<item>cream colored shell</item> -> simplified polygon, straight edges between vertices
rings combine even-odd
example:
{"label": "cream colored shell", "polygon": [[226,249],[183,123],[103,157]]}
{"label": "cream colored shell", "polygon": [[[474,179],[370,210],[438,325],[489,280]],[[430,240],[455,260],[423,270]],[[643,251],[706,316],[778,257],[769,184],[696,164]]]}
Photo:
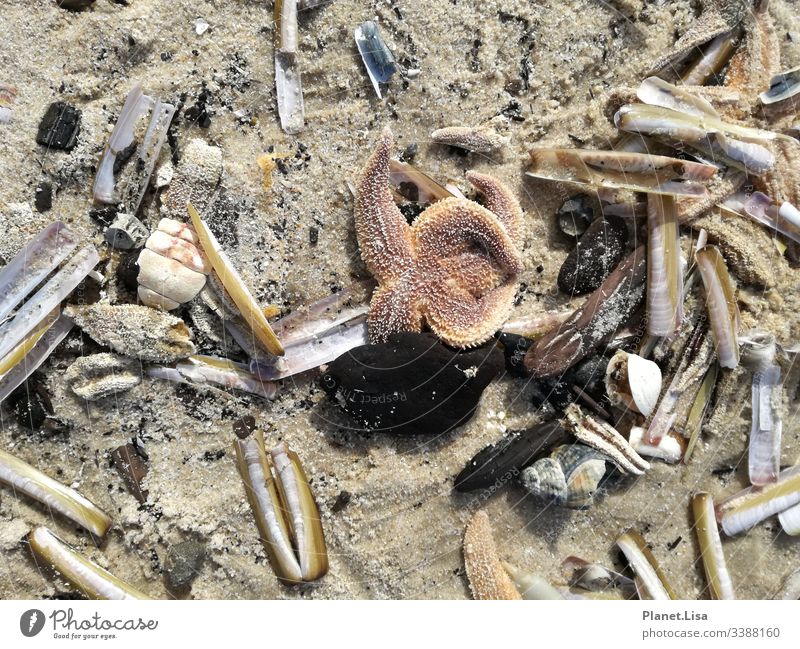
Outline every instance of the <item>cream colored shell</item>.
{"label": "cream colored shell", "polygon": [[640,356],[619,350],[614,355],[609,362],[607,369],[605,381],[608,396],[613,405],[629,408],[648,417],[655,409],[662,388],[662,376],[661,371],[657,364]]}

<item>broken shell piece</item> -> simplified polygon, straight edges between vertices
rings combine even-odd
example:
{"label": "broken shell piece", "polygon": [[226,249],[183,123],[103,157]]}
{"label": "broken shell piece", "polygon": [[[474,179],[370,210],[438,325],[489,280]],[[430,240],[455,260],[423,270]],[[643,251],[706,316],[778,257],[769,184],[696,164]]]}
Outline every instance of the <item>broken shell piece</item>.
{"label": "broken shell piece", "polygon": [[629,435],[629,443],[640,455],[660,459],[670,463],[675,463],[680,462],[684,454],[685,444],[685,440],[680,436],[672,432],[664,435],[655,446],[644,441],[645,429],[634,425],[630,430]]}
{"label": "broken shell piece", "polygon": [[678,599],[660,566],[641,535],[633,530],[629,530],[618,538],[616,543],[626,558],[635,576],[634,579],[640,600],[673,600]]}
{"label": "broken shell piece", "polygon": [[285,353],[283,347],[267,321],[261,308],[246,286],[243,280],[221,248],[218,242],[198,213],[191,204],[187,204],[192,223],[200,241],[203,250],[226,291],[230,296],[257,339],[268,351],[277,356],[281,356]]}
{"label": "broken shell piece", "polygon": [[524,600],[560,600],[564,599],[560,591],[553,586],[546,580],[538,575],[524,571],[507,562],[502,562],[502,565],[513,581],[516,588]]}
{"label": "broken shell piece", "polygon": [[785,510],[778,515],[778,519],[784,532],[791,536],[796,536],[800,535],[800,505],[796,505]]}
{"label": "broken shell piece", "polygon": [[522,485],[532,494],[573,509],[585,509],[592,505],[595,494],[606,471],[605,456],[584,444],[570,444],[557,447],[549,457],[538,460],[531,466],[522,471],[520,478]]}
{"label": "broken shell piece", "polygon": [[739,325],[739,314],[734,285],[724,260],[718,248],[709,244],[694,253],[705,287],[707,308],[716,351],[720,367],[732,369],[738,365],[739,359],[738,333]]}
{"label": "broken shell piece", "polygon": [[55,511],[81,526],[100,539],[105,535],[112,522],[110,517],[78,492],[51,478],[37,469],[0,449],[0,481],[10,485],[14,490],[36,500],[44,505],[50,510]]}
{"label": "broken shell piece", "polygon": [[274,4],[275,40],[275,75],[278,110],[282,129],[288,134],[296,134],[304,128],[304,106],[302,84],[297,57],[298,41],[297,0],[277,0]]}
{"label": "broken shell piece", "polygon": [[499,128],[508,125],[506,120],[503,116],[499,116],[486,123],[476,127],[455,126],[438,129],[431,133],[431,138],[434,142],[459,148],[472,152],[487,153],[508,146],[510,139],[499,132]]}
{"label": "broken shell piece", "polygon": [[703,197],[707,192],[702,182],[710,180],[718,170],[715,166],[681,160],[669,157],[639,153],[608,151],[540,148],[530,150],[531,165],[526,173],[530,176],[551,180],[612,189],[629,189],[640,192]]}
{"label": "broken shell piece", "polygon": [[11,122],[13,115],[13,109],[10,107],[13,105],[17,95],[17,89],[13,86],[4,83],[0,83],[0,124],[7,124]]}
{"label": "broken shell piece", "polygon": [[397,69],[397,65],[391,51],[385,43],[380,34],[377,24],[372,21],[366,21],[355,29],[355,41],[371,82],[378,98],[382,98],[380,85],[388,82]]}
{"label": "broken shell piece", "polygon": [[391,186],[402,198],[414,203],[426,204],[435,202],[439,200],[453,196],[453,192],[438,183],[429,176],[412,165],[392,159],[389,164],[389,182]]}
{"label": "broken shell piece", "polygon": [[90,305],[69,305],[63,312],[97,342],[111,347],[120,354],[143,360],[162,362],[173,362],[187,357],[195,353],[195,348],[191,340],[191,333],[181,319],[148,307],[136,305],[113,305],[105,303],[97,303]]}
{"label": "broken shell piece", "polygon": [[800,568],[788,575],[783,584],[778,598],[784,600],[796,600],[800,599]]}
{"label": "broken shell piece", "polygon": [[630,354],[622,350],[618,350],[608,363],[605,381],[608,396],[612,404],[618,406],[624,406],[649,417],[657,405],[662,385],[662,375],[659,366],[655,363],[635,354]]}
{"label": "broken shell piece", "polygon": [[183,361],[176,363],[174,367],[151,366],[147,368],[146,373],[151,377],[199,386],[241,390],[271,400],[276,394],[276,383],[264,380],[256,374],[250,372],[247,365],[222,358],[200,355],[194,355]]}
{"label": "broken shell piece", "polygon": [[618,467],[622,472],[637,475],[641,475],[651,467],[633,448],[623,436],[610,425],[587,414],[578,405],[571,403],[565,410],[565,424],[567,428],[581,442],[598,450]]}
{"label": "broken shell piece", "polygon": [[760,99],[762,104],[769,105],[787,100],[799,94],[800,92],[800,67],[797,67],[781,73],[773,77],[770,82],[770,88],[766,91],[760,94]]}
{"label": "broken shell piece", "polygon": [[592,592],[602,592],[610,589],[621,588],[630,589],[634,587],[633,581],[620,573],[610,570],[599,564],[591,563],[577,556],[569,556],[560,565],[570,584]]}
{"label": "broken shell piece", "polygon": [[728,572],[715,516],[713,498],[707,493],[697,493],[692,500],[692,506],[701,557],[711,597],[716,600],[730,600],[735,599],[732,583]]}
{"label": "broken shell piece", "polygon": [[64,375],[64,379],[76,395],[90,401],[98,400],[132,388],[141,383],[141,369],[137,361],[107,353],[99,353],[81,357],[73,362]]}
{"label": "broken shell piece", "polygon": [[781,472],[777,482],[761,487],[751,486],[719,502],[716,507],[716,516],[726,534],[732,536],[749,529],[769,517],[782,512],[800,503],[800,466],[794,466]]}
{"label": "broken shell piece", "polygon": [[323,531],[317,506],[297,455],[283,444],[271,450],[269,456],[265,453],[263,433],[259,430],[253,435],[238,439],[234,443],[238,468],[264,545],[273,569],[280,580],[288,584],[313,581],[322,577],[328,571],[328,560]]}
{"label": "broken shell piece", "polygon": [[141,248],[145,243],[148,237],[148,230],[140,220],[133,216],[128,214],[120,214],[106,231],[104,236],[107,243],[114,248],[121,250],[129,250]]}
{"label": "broken shell piece", "polygon": [[518,600],[522,599],[509,576],[500,561],[497,551],[487,513],[481,509],[476,512],[467,524],[464,536],[463,549],[465,568],[470,589],[475,600]]}
{"label": "broken shell piece", "polygon": [[780,412],[781,391],[781,371],[779,365],[771,364],[753,373],[751,392],[752,396],[751,406],[752,418],[749,446],[748,470],[751,484],[761,486],[777,481],[780,470],[782,424]]}
{"label": "broken shell piece", "polygon": [[45,562],[89,599],[104,600],[149,599],[147,595],[119,579],[69,546],[45,527],[36,527],[28,536],[28,542],[36,558]]}

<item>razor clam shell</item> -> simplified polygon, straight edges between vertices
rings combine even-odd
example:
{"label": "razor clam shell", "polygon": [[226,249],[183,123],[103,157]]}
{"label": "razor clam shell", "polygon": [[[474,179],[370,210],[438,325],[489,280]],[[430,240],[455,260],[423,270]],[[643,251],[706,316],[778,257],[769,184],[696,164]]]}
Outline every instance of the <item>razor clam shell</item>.
{"label": "razor clam shell", "polygon": [[751,484],[761,486],[776,482],[780,471],[780,464],[782,425],[779,409],[776,402],[780,402],[781,392],[781,374],[780,367],[774,364],[754,372],[752,382],[752,420],[749,444],[748,470]]}
{"label": "razor clam shell", "polygon": [[642,536],[638,532],[628,531],[619,537],[616,543],[625,556],[635,575],[635,582],[639,598],[645,600],[671,600],[678,599],[675,593]]}
{"label": "razor clam shell", "polygon": [[655,336],[669,336],[677,330],[683,318],[683,285],[684,281],[679,238],[679,233],[674,200],[671,196],[648,195],[648,232],[647,319],[648,333]]}
{"label": "razor clam shell", "polygon": [[770,332],[766,331],[751,330],[745,335],[739,337],[741,361],[744,366],[754,371],[764,370],[773,364],[777,353],[777,347],[775,335]]}
{"label": "razor clam shell", "polygon": [[28,534],[28,541],[35,557],[47,563],[84,595],[90,599],[101,600],[123,600],[134,599],[145,600],[150,598],[145,594],[119,579],[78,552],[64,542],[46,527],[37,527]]}
{"label": "razor clam shell", "polygon": [[716,517],[724,532],[729,536],[734,536],[753,527],[769,517],[782,512],[800,503],[800,466],[795,466],[780,472],[777,482],[762,487],[750,486],[716,504]]}
{"label": "razor clam shell", "polygon": [[275,64],[275,79],[278,111],[282,130],[288,134],[296,134],[304,129],[304,105],[301,76],[297,60],[297,0],[276,0],[274,7],[274,19],[277,26],[274,60]]}
{"label": "razor clam shell", "polygon": [[785,510],[778,515],[778,519],[784,532],[788,535],[793,536],[800,536],[800,505],[796,505]]}
{"label": "razor clam shell", "polygon": [[567,435],[560,423],[556,420],[539,424],[529,429],[511,432],[496,442],[484,448],[472,458],[454,480],[456,491],[467,492],[492,486],[499,481],[504,481],[518,474],[527,466],[548,452],[553,446],[567,441]]}
{"label": "razor clam shell", "polygon": [[701,86],[714,79],[723,69],[735,51],[741,33],[739,29],[734,29],[715,36],[707,45],[701,57],[690,66],[681,76],[681,83],[688,86]]}
{"label": "razor clam shell", "polygon": [[735,599],[732,582],[727,567],[715,516],[714,503],[710,493],[696,493],[692,500],[692,506],[701,559],[712,599],[719,600],[731,600]]}
{"label": "razor clam shell", "polygon": [[184,361],[178,362],[173,368],[160,366],[149,366],[146,370],[147,375],[156,378],[200,386],[207,386],[245,391],[268,400],[274,398],[277,390],[275,383],[267,381],[255,374],[250,372],[247,365],[221,358],[199,355],[193,355]]}
{"label": "razor clam shell", "polygon": [[525,173],[530,176],[558,181],[592,185],[599,188],[624,189],[649,193],[702,197],[706,195],[706,190],[702,182],[711,179],[717,171],[717,167],[663,156],[627,152],[540,148],[530,150],[532,167]]}
{"label": "razor clam shell", "polygon": [[138,180],[139,191],[132,212],[137,213],[145,194],[151,177],[162,148],[166,140],[171,123],[176,111],[176,106],[157,99],[154,103],[149,124],[139,151]]}
{"label": "razor clam shell", "polygon": [[112,522],[110,517],[78,492],[53,479],[27,463],[0,449],[0,481],[9,485],[16,491],[23,493],[81,526],[100,539],[105,535]]}
{"label": "razor clam shell", "polygon": [[646,273],[646,262],[645,247],[641,245],[618,265],[598,289],[592,293],[582,307],[575,311],[569,319],[543,336],[526,352],[524,364],[527,370],[537,377],[549,377],[558,375],[588,356],[605,343],[627,322],[640,305],[644,297]]}
{"label": "razor clam shell", "polygon": [[800,66],[774,76],[770,81],[770,88],[759,96],[762,104],[769,105],[787,100],[797,95],[800,91]]}
{"label": "razor clam shell", "polygon": [[12,320],[5,325],[0,332],[3,336],[0,340],[0,359],[15,347],[77,287],[99,261],[99,256],[94,246],[88,245],[81,249],[39,290],[17,311]]}
{"label": "razor clam shell", "polygon": [[357,27],[354,34],[357,47],[378,99],[382,99],[380,84],[386,84],[397,70],[397,65],[391,51],[386,45],[379,32],[377,24],[372,21],[366,21]]}
{"label": "razor clam shell", "polygon": [[779,206],[768,196],[759,191],[752,194],[738,193],[729,197],[720,208],[723,212],[727,210],[749,217],[770,229],[773,229],[794,241],[800,243],[800,211],[790,203],[784,202]]}
{"label": "razor clam shell", "polygon": [[36,370],[47,358],[66,336],[73,327],[73,323],[68,317],[61,315],[28,352],[21,361],[0,378],[0,403],[4,400]]}
{"label": "razor clam shell", "polygon": [[699,439],[703,421],[708,411],[716,384],[719,370],[719,365],[713,362],[704,375],[702,382],[688,415],[684,429],[684,435],[688,437],[688,443],[683,458],[684,463],[688,463],[693,453],[695,445]]}
{"label": "razor clam shell", "polygon": [[731,369],[737,367],[739,360],[738,330],[739,326],[739,314],[733,281],[718,247],[707,245],[695,253],[696,262],[705,286],[707,308],[718,361],[721,367]]}
{"label": "razor clam shell", "polygon": [[389,182],[392,188],[405,199],[415,203],[426,204],[456,195],[452,191],[441,185],[419,169],[410,164],[391,159],[389,163]]}
{"label": "razor clam shell", "polygon": [[[56,221],[43,229],[5,266],[0,271],[0,324],[25,297],[35,287],[67,257],[78,246],[78,239],[64,223]],[[0,333],[4,330],[0,325]]]}
{"label": "razor clam shell", "polygon": [[561,600],[565,599],[561,592],[540,576],[520,569],[512,564],[503,561],[501,564],[512,580],[516,588],[519,592],[523,600]]}

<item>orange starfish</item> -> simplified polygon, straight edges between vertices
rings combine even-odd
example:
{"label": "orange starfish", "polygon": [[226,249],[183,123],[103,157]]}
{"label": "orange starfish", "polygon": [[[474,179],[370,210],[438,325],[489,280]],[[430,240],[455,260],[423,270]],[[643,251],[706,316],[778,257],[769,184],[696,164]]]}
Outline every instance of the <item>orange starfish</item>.
{"label": "orange starfish", "polygon": [[420,332],[426,323],[445,343],[461,348],[477,345],[487,340],[506,320],[512,308],[517,287],[516,275],[524,268],[515,240],[519,235],[521,210],[517,201],[506,187],[488,175],[468,172],[467,179],[484,194],[487,208],[467,199],[451,197],[430,205],[410,226],[394,202],[389,186],[389,163],[393,137],[388,126],[383,132],[377,148],[367,163],[358,184],[355,217],[357,236],[362,258],[379,284],[373,296],[368,319],[371,341],[382,342],[392,333],[404,331]]}

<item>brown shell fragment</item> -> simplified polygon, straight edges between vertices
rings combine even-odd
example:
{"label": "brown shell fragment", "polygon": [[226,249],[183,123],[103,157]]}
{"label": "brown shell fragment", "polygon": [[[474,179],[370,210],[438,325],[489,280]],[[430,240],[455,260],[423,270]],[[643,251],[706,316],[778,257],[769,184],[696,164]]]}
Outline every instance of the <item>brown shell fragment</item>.
{"label": "brown shell fragment", "polygon": [[465,566],[470,588],[474,599],[479,600],[518,600],[522,599],[500,561],[493,538],[488,516],[485,510],[480,510],[475,513],[466,526],[463,547]]}
{"label": "brown shell fragment", "polygon": [[645,246],[641,245],[627,257],[606,279],[600,287],[591,294],[586,302],[563,324],[542,337],[526,354],[524,363],[527,370],[537,377],[548,377],[558,375],[590,354],[610,339],[614,332],[626,323],[641,304],[644,297],[646,273],[646,261]]}
{"label": "brown shell fragment", "polygon": [[110,346],[120,354],[142,360],[169,363],[185,358],[195,353],[195,347],[191,340],[191,332],[181,319],[149,307],[128,304],[118,305],[97,303],[86,306],[69,305],[63,312],[70,318],[98,343]]}

